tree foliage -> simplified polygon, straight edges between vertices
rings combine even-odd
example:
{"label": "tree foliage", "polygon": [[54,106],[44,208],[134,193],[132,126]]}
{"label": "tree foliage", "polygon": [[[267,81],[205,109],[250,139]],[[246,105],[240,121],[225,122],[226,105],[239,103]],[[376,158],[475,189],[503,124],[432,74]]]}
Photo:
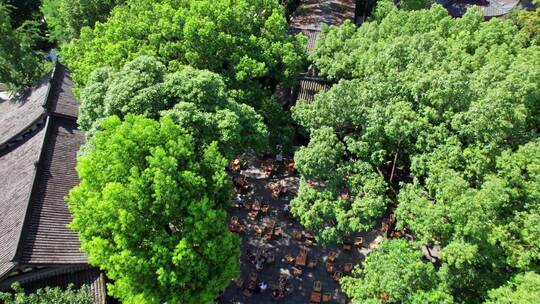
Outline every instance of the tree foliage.
{"label": "tree foliage", "polygon": [[41,10],[47,23],[50,38],[55,41],[60,43],[69,42],[72,38],[77,37],[83,27],[93,27],[96,22],[105,22],[110,12],[115,6],[123,4],[126,0],[44,0],[41,6]]}
{"label": "tree foliage", "polygon": [[96,24],[95,29],[86,29],[81,32],[80,38],[76,39],[63,50],[63,55],[71,70],[74,80],[80,84],[84,84],[93,70],[98,67],[107,66],[118,68],[139,55],[152,55],[158,57],[172,70],[180,64],[213,71],[222,75],[236,88],[243,88],[248,85],[257,85],[260,78],[269,78],[270,80],[292,82],[302,67],[304,52],[303,44],[304,39],[287,34],[287,25],[283,10],[277,0],[256,1],[252,0],[224,0],[216,1],[200,0],[196,1],[178,0],[153,1],[149,0],[134,0],[116,8],[107,22]]}
{"label": "tree foliage", "polygon": [[[406,11],[383,5],[376,13],[374,20],[357,27],[348,22],[339,28],[325,28],[312,57],[320,74],[337,83],[327,92],[318,94],[311,105],[301,102],[293,108],[293,116],[311,135],[310,143],[294,156],[303,180],[291,211],[305,225],[316,230],[321,238],[339,239],[342,234],[367,229],[386,212],[391,200],[396,206],[397,227],[414,235],[416,246],[437,244],[443,247],[440,256],[441,267],[437,271],[441,288],[460,303],[478,303],[484,299],[488,291],[501,285],[512,275],[520,271],[537,271],[540,264],[538,230],[540,211],[538,128],[540,124],[540,49],[530,44],[530,38],[510,20],[494,19],[486,22],[476,12],[469,12],[459,19],[450,18],[444,8],[435,4],[430,10]],[[351,228],[339,224],[357,221],[364,224]],[[355,204],[357,200],[365,201],[361,208]]]}
{"label": "tree foliage", "polygon": [[432,3],[432,1],[428,0],[400,0],[400,3],[399,8],[405,10],[416,10],[425,9],[429,8]]}
{"label": "tree foliage", "polygon": [[488,298],[485,304],[530,304],[537,303],[540,296],[540,275],[533,272],[527,272],[519,274],[503,286],[493,290],[489,291]]}
{"label": "tree foliage", "polygon": [[363,268],[355,268],[352,276],[343,278],[340,282],[344,291],[357,303],[368,303],[372,304],[379,303],[444,303],[449,304],[453,303],[452,297],[441,290],[437,290],[438,279],[433,265],[421,259],[421,253],[410,248],[405,240],[392,240],[383,242],[378,250],[368,255],[363,264]]}
{"label": "tree foliage", "polygon": [[70,227],[79,233],[83,250],[87,252],[91,264],[99,266],[113,282],[110,290],[111,294],[126,303],[211,303],[219,291],[223,290],[238,273],[239,267],[240,242],[237,236],[229,232],[225,224],[227,216],[226,212],[232,188],[224,168],[228,162],[219,153],[216,142],[198,151],[191,136],[167,116],[158,121],[129,114],[122,121],[115,115],[104,121],[100,130],[91,139],[93,148],[90,153],[79,159],[77,169],[81,182],[70,193],[67,201],[74,218]]}
{"label": "tree foliage", "polygon": [[65,290],[57,287],[52,288],[48,287],[42,289],[38,289],[36,292],[27,294],[22,288],[19,283],[14,283],[12,286],[13,293],[7,292],[0,292],[0,300],[5,304],[64,304],[68,303],[73,304],[90,304],[94,303],[89,286],[85,285],[78,289],[74,289],[73,285],[69,285]]}
{"label": "tree foliage", "polygon": [[540,8],[535,9],[537,10],[531,11],[523,9],[515,9],[509,14],[509,18],[514,21],[516,25],[520,28],[520,31],[526,35],[529,39],[531,45],[540,45]]}
{"label": "tree foliage", "polygon": [[209,70],[222,76],[233,98],[239,102],[251,105],[264,117],[264,121],[269,126],[271,149],[277,144],[290,145],[290,139],[293,131],[289,114],[283,111],[275,98],[270,96],[275,86],[280,82],[290,85],[294,83],[299,72],[303,69],[306,55],[304,48],[305,37],[289,35],[286,19],[282,7],[277,0],[221,0],[217,1],[201,0],[194,1],[182,0],[153,1],[149,0],[130,0],[125,5],[116,7],[107,21],[103,23],[98,22],[94,29],[85,28],[79,37],[63,48],[62,55],[71,70],[73,78],[80,86],[86,85],[92,71],[98,68],[107,66],[118,69],[140,55],[149,55],[158,58],[170,72],[177,72],[187,65],[198,69]]}
{"label": "tree foliage", "polygon": [[90,77],[87,84],[80,92],[81,105],[79,119],[79,124],[89,137],[97,130],[102,120],[111,115],[122,117],[128,114],[140,114],[157,120],[162,114],[172,117],[176,123],[190,132],[199,147],[203,147],[215,141],[219,143],[220,151],[229,158],[250,148],[260,151],[266,148],[268,135],[262,117],[250,106],[236,102],[227,89],[222,77],[206,70],[198,70],[188,66],[183,66],[173,73],[168,73],[164,65],[154,57],[141,56],[123,66],[118,72],[109,67],[96,69]]}
{"label": "tree foliage", "polygon": [[44,53],[36,47],[41,39],[37,23],[31,20],[25,21],[18,27],[12,25],[10,13],[13,7],[6,5],[4,1],[0,1],[0,37],[3,37],[0,41],[0,83],[6,84],[11,90],[16,92],[27,86],[34,84],[37,80],[43,76],[47,68],[44,58]]}
{"label": "tree foliage", "polygon": [[34,16],[37,12],[39,7],[40,1],[38,0],[2,0],[1,2],[8,5],[12,7],[10,14],[11,16],[11,23],[14,28],[18,27],[22,25],[26,21],[34,19],[35,21],[35,16]]}

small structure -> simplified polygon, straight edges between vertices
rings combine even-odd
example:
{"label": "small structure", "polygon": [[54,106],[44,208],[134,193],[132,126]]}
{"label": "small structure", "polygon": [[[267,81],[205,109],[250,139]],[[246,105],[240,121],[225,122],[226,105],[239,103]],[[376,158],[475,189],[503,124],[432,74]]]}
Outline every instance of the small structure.
{"label": "small structure", "polygon": [[90,285],[96,303],[106,303],[105,276],[97,269],[90,267],[87,262],[87,255],[80,250],[80,242],[76,233],[68,229],[67,224],[71,223],[71,215],[64,200],[70,189],[78,183],[75,167],[77,153],[84,140],[84,135],[77,127],[78,104],[71,92],[72,83],[67,69],[57,62],[53,72],[42,79],[37,85],[23,93],[17,101],[7,100],[0,103],[0,245],[0,290],[8,290],[13,282],[19,282],[28,291],[47,286],[65,286],[69,283],[74,283],[76,287],[85,284]]}
{"label": "small structure", "polygon": [[486,19],[503,16],[507,14],[514,8],[519,4],[520,0],[435,0],[434,2],[439,4],[446,8],[451,16],[456,17],[460,17],[464,15],[468,8],[476,6],[478,11],[482,13]]}

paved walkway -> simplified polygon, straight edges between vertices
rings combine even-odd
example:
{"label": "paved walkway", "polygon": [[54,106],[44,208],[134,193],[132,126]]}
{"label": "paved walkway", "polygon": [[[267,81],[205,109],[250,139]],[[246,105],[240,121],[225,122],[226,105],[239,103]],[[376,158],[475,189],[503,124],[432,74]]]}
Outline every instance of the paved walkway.
{"label": "paved walkway", "polygon": [[[250,273],[257,273],[258,282],[264,281],[270,285],[267,290],[248,297],[243,294],[243,289],[233,281],[220,298],[218,303],[309,303],[311,293],[315,281],[322,281],[322,293],[331,293],[332,299],[329,303],[349,303],[346,297],[340,290],[339,285],[326,270],[326,261],[329,253],[333,251],[338,254],[334,264],[337,269],[343,271],[343,266],[347,263],[359,264],[368,252],[371,243],[381,241],[382,230],[376,230],[362,235],[365,243],[364,247],[353,246],[351,252],[344,252],[340,246],[321,246],[316,244],[309,246],[305,245],[306,236],[298,239],[293,236],[295,232],[302,233],[303,228],[298,222],[283,211],[283,207],[296,195],[299,179],[296,173],[288,171],[283,163],[274,177],[268,179],[263,172],[260,160],[252,160],[241,172],[234,175],[237,179],[241,174],[246,177],[248,184],[247,194],[241,196],[244,202],[252,203],[256,201],[271,206],[268,215],[260,214],[255,220],[248,218],[248,210],[244,208],[232,208],[230,217],[235,216],[246,225],[245,232],[241,233],[242,241],[241,272],[241,279],[247,282]],[[302,248],[307,249],[307,263],[317,260],[317,265],[312,269],[308,267],[301,267],[302,275],[294,276],[294,263],[286,263],[285,258],[286,254],[296,257]],[[261,271],[257,272],[254,265],[245,254],[249,251],[253,252],[266,250],[268,254],[275,256],[275,262],[265,265]],[[274,220],[283,231],[283,237],[273,236],[271,240],[266,241],[254,230],[256,225],[263,227],[268,220]],[[272,300],[271,291],[277,285],[278,279],[281,275],[288,276],[287,294],[279,300]],[[267,187],[269,182],[281,182],[287,185],[288,192],[280,198],[275,198]]]}

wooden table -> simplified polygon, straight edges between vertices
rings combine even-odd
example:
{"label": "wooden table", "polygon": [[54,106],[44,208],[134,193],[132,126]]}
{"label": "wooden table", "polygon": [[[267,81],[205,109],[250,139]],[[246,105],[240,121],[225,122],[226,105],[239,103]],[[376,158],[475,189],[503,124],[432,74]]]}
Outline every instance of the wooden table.
{"label": "wooden table", "polygon": [[295,266],[300,267],[305,267],[307,263],[307,254],[300,253],[296,258]]}

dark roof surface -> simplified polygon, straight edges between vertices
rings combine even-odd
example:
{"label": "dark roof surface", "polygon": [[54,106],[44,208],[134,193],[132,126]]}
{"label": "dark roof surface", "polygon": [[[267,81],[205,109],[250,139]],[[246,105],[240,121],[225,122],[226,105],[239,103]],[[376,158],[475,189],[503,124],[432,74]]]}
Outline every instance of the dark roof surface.
{"label": "dark roof surface", "polygon": [[297,100],[300,101],[302,100],[308,103],[313,102],[315,95],[320,92],[328,90],[330,86],[324,80],[320,79],[312,78],[307,79],[300,79],[300,85]]}
{"label": "dark roof surface", "polygon": [[[311,53],[315,47],[323,24],[332,25],[339,25],[348,20],[354,21],[356,4],[356,0],[300,0],[299,6],[292,17],[289,27],[292,33],[302,33],[308,37],[306,45],[306,52]],[[312,76],[307,78],[301,76],[298,90],[297,101],[301,100],[310,103],[314,100],[314,96],[319,92],[328,90],[330,84],[323,79],[317,76],[316,70],[311,70],[307,72]]]}
{"label": "dark roof surface", "polygon": [[292,33],[294,34],[301,33],[307,36],[308,40],[306,44],[306,50],[309,54],[310,53],[312,52],[316,44],[317,39],[320,33],[320,30],[316,29],[292,29]]}
{"label": "dark roof surface", "polygon": [[72,92],[73,83],[70,76],[69,70],[65,66],[58,64],[55,69],[52,81],[52,87],[49,96],[49,103],[48,107],[50,112],[61,115],[76,118],[78,117],[79,105]]}
{"label": "dark roof surface", "polygon": [[292,17],[290,24],[290,28],[303,29],[320,29],[322,24],[335,25],[339,25],[346,20],[353,20],[355,16],[356,0],[301,0],[298,8]]}
{"label": "dark roof surface", "polygon": [[44,107],[50,86],[50,74],[41,80],[36,86],[24,92],[20,98],[13,100],[0,101],[0,147],[4,145],[25,130],[30,128],[34,123],[45,115],[45,109]]}
{"label": "dark roof surface", "polygon": [[78,130],[75,122],[69,119],[56,117],[50,117],[50,124],[48,129],[46,142],[43,148],[43,157],[38,170],[37,183],[30,204],[31,208],[30,215],[25,227],[22,248],[21,262],[31,264],[78,263],[85,263],[87,259],[86,255],[80,251],[80,244],[77,234],[66,227],[72,218],[64,198],[79,181],[75,170],[77,153],[84,140],[84,134]]}
{"label": "dark roof surface", "polygon": [[17,248],[33,184],[36,171],[35,165],[38,161],[44,138],[46,132],[44,126],[14,150],[4,155],[0,156],[0,242],[1,246],[0,255],[0,263],[7,264],[0,267],[0,277],[9,269]]}
{"label": "dark roof surface", "polygon": [[33,88],[28,90],[20,102],[5,101],[0,104],[0,139],[4,140],[0,144],[0,278],[10,270],[15,262],[31,264],[78,263],[86,263],[86,255],[80,252],[80,243],[76,234],[65,227],[72,220],[64,199],[70,189],[79,182],[75,172],[76,154],[84,140],[83,134],[77,130],[76,118],[78,111],[78,104],[71,91],[72,83],[66,68],[57,63],[54,72],[45,77]]}

